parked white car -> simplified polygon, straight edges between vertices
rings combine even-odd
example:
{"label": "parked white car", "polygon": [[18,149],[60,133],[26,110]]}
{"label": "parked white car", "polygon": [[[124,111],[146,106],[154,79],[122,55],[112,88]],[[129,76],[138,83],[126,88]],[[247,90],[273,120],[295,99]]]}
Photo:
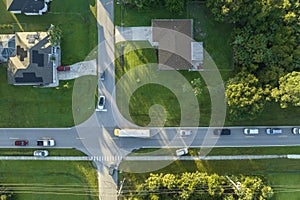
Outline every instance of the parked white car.
{"label": "parked white car", "polygon": [[292,128],[292,133],[296,135],[296,134],[300,134],[300,128],[296,127]]}
{"label": "parked white car", "polygon": [[103,110],[105,105],[105,96],[100,96],[99,100],[98,107],[99,110]]}
{"label": "parked white car", "polygon": [[184,148],[176,150],[176,156],[180,156],[188,154],[188,148]]}
{"label": "parked white car", "polygon": [[46,150],[38,150],[34,151],[34,156],[41,157],[45,157],[49,155],[49,152]]}
{"label": "parked white car", "polygon": [[259,134],[259,129],[255,128],[254,129],[246,128],[244,130],[244,134],[248,135],[248,134],[252,135],[255,134]]}
{"label": "parked white car", "polygon": [[192,134],[192,130],[181,130],[179,131],[180,135],[181,136],[188,136]]}

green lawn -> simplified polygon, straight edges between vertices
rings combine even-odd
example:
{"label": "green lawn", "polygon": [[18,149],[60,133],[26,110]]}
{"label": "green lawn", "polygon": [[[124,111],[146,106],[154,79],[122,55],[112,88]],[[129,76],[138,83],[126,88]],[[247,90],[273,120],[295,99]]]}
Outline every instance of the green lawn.
{"label": "green lawn", "polygon": [[123,17],[122,14],[122,5],[120,4],[116,4],[115,0],[114,11],[115,11],[114,16],[114,24],[118,26],[121,26],[121,22],[123,22],[124,26],[128,27],[133,26],[150,26],[151,24],[151,20],[154,19],[168,19],[175,18],[177,19],[186,18],[187,16],[186,12],[179,14],[174,15],[174,14],[168,11],[162,6],[157,5],[156,7],[150,9],[144,10],[139,10],[135,8],[128,5],[123,6]]}
{"label": "green lawn", "polygon": [[57,161],[0,161],[1,177],[1,185],[6,185],[12,190],[16,197],[15,199],[30,200],[39,200],[37,199],[50,200],[54,199],[61,200],[89,200],[98,199],[98,186],[96,170],[92,166],[90,162]]}
{"label": "green lawn", "polygon": [[[285,147],[277,146],[275,147],[244,147],[224,148],[216,147],[212,148],[208,154],[208,156],[223,155],[277,155],[296,154],[300,154],[300,147],[296,146]],[[143,148],[145,149],[140,149],[136,150],[129,155],[136,156],[141,156],[143,152],[144,153],[154,152],[155,151],[160,150],[161,153],[158,155],[170,155],[170,153],[175,154],[175,149],[168,149],[164,148],[160,149],[154,148]],[[189,148],[189,155],[194,156],[198,156],[198,152],[200,151],[200,148]]]}
{"label": "green lawn", "polygon": [[[197,170],[202,172],[213,173],[217,173],[223,175],[237,175],[241,174],[246,175],[258,175],[264,177],[274,190],[275,194],[273,199],[285,199],[296,200],[300,195],[300,167],[299,169],[300,160],[286,159],[268,159],[264,160],[243,160],[221,161],[177,161],[172,163],[168,166],[152,173],[174,173],[193,172]],[[208,155],[233,155],[237,154],[242,155],[250,154],[254,155],[265,154],[300,154],[300,147],[257,147],[251,148],[214,148]],[[124,188],[132,186],[142,182],[150,173],[127,173],[129,165],[128,161],[122,162],[120,167],[123,171],[120,175],[119,179],[127,178],[125,184]],[[147,169],[147,166],[158,166],[161,164],[163,167],[166,163],[162,161],[155,161],[155,163],[150,161],[137,161],[133,164],[142,168]],[[155,149],[142,149],[135,152],[147,152],[152,151]],[[199,149],[191,149],[190,153],[196,155],[198,150]]]}
{"label": "green lawn", "polygon": [[[73,108],[76,112],[76,123],[80,123],[86,120],[91,114],[94,109],[94,104],[95,96],[92,97],[92,105],[93,109],[91,109],[90,98],[86,98],[82,102],[76,101],[72,109],[72,99],[74,84],[74,80],[68,81],[61,81],[59,87],[55,88],[34,88],[30,86],[13,86],[7,84],[7,76],[6,65],[0,65],[0,93],[1,97],[0,104],[0,111],[1,115],[0,122],[0,127],[69,127],[74,125],[73,112]],[[6,9],[5,0],[0,0],[0,24],[12,24],[14,28],[9,30],[0,29],[0,33],[11,33],[22,30],[27,31],[45,31],[50,24],[58,25],[62,29],[63,35],[61,44],[62,56],[62,65],[69,65],[84,60],[89,53],[97,44],[97,27],[94,15],[96,7],[94,0],[89,1],[79,0],[72,1],[72,6],[70,6],[70,2],[66,0],[55,1],[51,2],[49,13],[41,16],[12,15]],[[86,77],[77,81],[82,83],[82,79],[94,80],[96,78]],[[76,93],[74,99],[78,98],[78,93]]]}
{"label": "green lawn", "polygon": [[[151,19],[192,18],[194,25],[194,38],[198,41],[203,41],[205,48],[214,61],[219,70],[225,84],[234,73],[232,66],[232,49],[230,45],[230,39],[233,26],[229,24],[219,23],[214,21],[210,13],[203,3],[194,2],[187,3],[186,11],[179,15],[175,15],[170,13],[160,6],[147,10],[140,11],[127,5],[124,8],[123,21],[125,26],[151,26]],[[130,116],[124,112],[127,108],[118,100],[118,107],[127,119],[131,119],[135,123],[142,126],[147,126],[151,120],[149,108],[153,105],[160,104],[166,111],[167,120],[165,126],[180,126],[181,117],[179,101],[169,88],[153,84],[147,84],[137,89],[131,97],[126,97],[130,99],[129,110]],[[281,109],[278,103],[266,103],[264,110],[255,120],[235,121],[230,121],[226,118],[225,126],[270,125],[299,125],[300,108],[290,107],[286,109]],[[140,65],[157,62],[155,56],[155,50],[149,46],[143,49],[135,50],[125,54],[125,64],[123,70],[120,66],[120,59],[116,59],[116,81],[118,81],[124,74]],[[198,99],[200,111],[200,115],[199,126],[208,126],[211,118],[211,97],[205,84],[203,84],[202,94]],[[189,81],[202,76],[198,72],[181,71],[179,72]],[[121,6],[116,4],[115,15],[115,25],[121,25]],[[205,55],[204,65],[210,65],[209,58]],[[116,44],[117,58],[121,44]],[[131,46],[138,47],[137,43],[129,42]],[[171,71],[167,73],[172,77]]]}
{"label": "green lawn", "polygon": [[[11,149],[5,148],[0,148],[0,156],[20,156],[18,155],[32,156],[34,151],[39,149],[25,148],[9,148]],[[49,153],[50,156],[85,156],[87,155],[82,152],[74,149],[47,149]]]}

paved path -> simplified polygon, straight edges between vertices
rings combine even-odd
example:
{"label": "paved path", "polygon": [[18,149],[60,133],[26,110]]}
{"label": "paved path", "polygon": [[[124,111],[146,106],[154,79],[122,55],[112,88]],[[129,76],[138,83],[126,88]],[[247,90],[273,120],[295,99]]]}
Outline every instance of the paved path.
{"label": "paved path", "polygon": [[247,160],[252,159],[250,160],[263,159],[271,159],[288,158],[288,155],[236,155],[232,156],[204,156],[183,156],[179,157],[175,156],[128,156],[124,158],[124,160],[129,161],[152,161],[167,160],[171,161],[180,160]]}

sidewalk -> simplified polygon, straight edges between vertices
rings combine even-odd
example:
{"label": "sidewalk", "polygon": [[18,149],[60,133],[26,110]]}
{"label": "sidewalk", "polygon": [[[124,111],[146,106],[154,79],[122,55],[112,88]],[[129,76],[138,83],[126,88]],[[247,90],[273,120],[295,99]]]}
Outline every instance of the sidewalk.
{"label": "sidewalk", "polygon": [[[290,158],[290,156],[288,155],[235,155],[233,156],[183,156],[179,157],[173,156],[129,156],[124,158],[124,160],[131,161],[146,161],[144,160],[150,161],[169,160],[245,160],[254,159],[252,160],[259,159],[275,159],[286,158]],[[294,154],[293,159],[295,159],[295,155]],[[300,155],[298,155],[299,157],[297,158],[300,158]]]}

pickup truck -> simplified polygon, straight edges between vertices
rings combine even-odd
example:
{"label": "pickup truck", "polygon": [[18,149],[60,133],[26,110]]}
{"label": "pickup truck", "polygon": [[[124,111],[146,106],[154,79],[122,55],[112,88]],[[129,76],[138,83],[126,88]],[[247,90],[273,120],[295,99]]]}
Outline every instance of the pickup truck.
{"label": "pickup truck", "polygon": [[52,139],[41,139],[37,141],[37,146],[45,146],[43,147],[51,146],[55,146],[55,141]]}

